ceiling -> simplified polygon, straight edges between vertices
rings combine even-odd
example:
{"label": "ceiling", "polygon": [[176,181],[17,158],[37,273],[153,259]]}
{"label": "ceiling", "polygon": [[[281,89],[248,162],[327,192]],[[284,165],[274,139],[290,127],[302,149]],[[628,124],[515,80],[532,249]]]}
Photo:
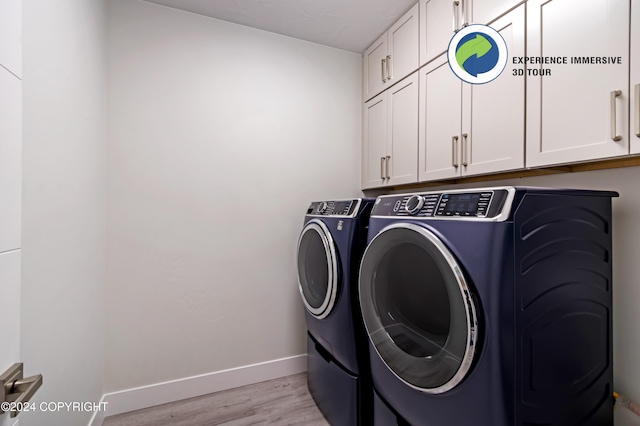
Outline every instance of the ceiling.
{"label": "ceiling", "polygon": [[361,53],[411,7],[417,0],[146,0],[150,2],[272,32],[353,52]]}

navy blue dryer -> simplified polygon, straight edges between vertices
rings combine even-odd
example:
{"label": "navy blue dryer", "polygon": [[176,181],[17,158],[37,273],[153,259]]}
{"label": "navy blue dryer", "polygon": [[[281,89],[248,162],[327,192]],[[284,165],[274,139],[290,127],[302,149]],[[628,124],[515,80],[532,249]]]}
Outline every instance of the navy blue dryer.
{"label": "navy blue dryer", "polygon": [[613,424],[611,199],[615,192],[503,187],[378,197],[371,214],[368,245],[362,259],[359,284],[361,307],[369,338],[376,425],[406,423],[417,426],[519,426],[530,425],[565,426],[609,426]]}
{"label": "navy blue dryer", "polygon": [[357,291],[357,276],[360,260],[364,250],[369,214],[373,205],[374,199],[353,199],[311,203],[306,215],[303,229],[299,237],[297,259],[299,289],[304,303],[308,333],[308,386],[311,394],[326,418],[334,426],[370,425],[372,411],[370,375],[367,338],[359,307]]}

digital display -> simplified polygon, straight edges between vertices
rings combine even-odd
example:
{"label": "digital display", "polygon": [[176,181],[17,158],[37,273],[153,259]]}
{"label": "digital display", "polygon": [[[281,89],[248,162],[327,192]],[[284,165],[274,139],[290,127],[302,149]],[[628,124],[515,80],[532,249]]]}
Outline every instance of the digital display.
{"label": "digital display", "polygon": [[475,215],[477,211],[481,194],[476,193],[474,194],[450,194],[444,210],[445,214]]}
{"label": "digital display", "polygon": [[334,210],[334,214],[348,214],[352,203],[352,201],[346,201],[342,202],[336,202],[335,205]]}

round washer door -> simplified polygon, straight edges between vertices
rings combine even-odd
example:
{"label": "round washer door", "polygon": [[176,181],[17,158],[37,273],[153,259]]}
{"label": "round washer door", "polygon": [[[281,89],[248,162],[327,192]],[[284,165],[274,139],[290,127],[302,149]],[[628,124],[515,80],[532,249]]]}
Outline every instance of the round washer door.
{"label": "round washer door", "polygon": [[326,225],[321,220],[313,219],[306,224],[301,233],[298,243],[297,260],[299,289],[306,308],[313,316],[322,319],[329,315],[335,303],[338,284],[338,268],[336,251],[333,239]]}
{"label": "round washer door", "polygon": [[440,239],[426,228],[410,223],[397,223],[385,228],[375,236],[366,249],[361,265],[359,284],[360,301],[365,325],[370,339],[378,354],[390,370],[401,380],[410,386],[423,392],[435,394],[446,392],[460,383],[469,371],[474,356],[478,329],[476,311],[467,283],[455,258]]}

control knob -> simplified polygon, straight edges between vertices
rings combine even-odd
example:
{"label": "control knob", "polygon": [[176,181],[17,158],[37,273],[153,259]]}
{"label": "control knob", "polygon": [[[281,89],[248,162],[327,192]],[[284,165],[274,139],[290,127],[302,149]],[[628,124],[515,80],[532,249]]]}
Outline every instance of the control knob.
{"label": "control knob", "polygon": [[405,209],[409,214],[414,215],[420,212],[424,204],[424,198],[421,196],[417,195],[413,195],[407,199],[407,201],[405,205]]}
{"label": "control knob", "polygon": [[327,210],[328,206],[327,202],[321,202],[318,207],[318,212],[322,214],[323,213]]}

